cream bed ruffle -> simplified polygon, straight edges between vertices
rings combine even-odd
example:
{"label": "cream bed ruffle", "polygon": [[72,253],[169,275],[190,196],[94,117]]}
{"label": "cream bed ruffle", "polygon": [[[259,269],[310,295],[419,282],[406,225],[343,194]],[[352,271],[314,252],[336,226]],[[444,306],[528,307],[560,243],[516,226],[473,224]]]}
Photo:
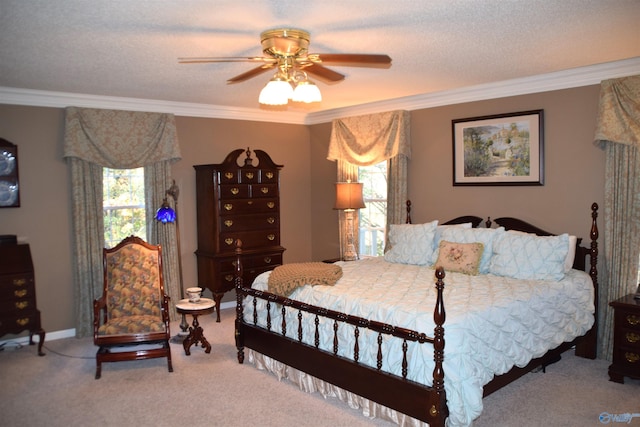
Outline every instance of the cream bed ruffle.
{"label": "cream bed ruffle", "polygon": [[416,419],[357,395],[312,376],[250,349],[245,349],[248,362],[254,365],[257,369],[266,371],[276,376],[280,382],[285,379],[295,384],[303,391],[309,393],[319,392],[324,398],[336,398],[345,403],[353,409],[361,410],[363,415],[370,418],[376,418],[392,422],[401,427],[428,427],[428,424],[422,422]]}

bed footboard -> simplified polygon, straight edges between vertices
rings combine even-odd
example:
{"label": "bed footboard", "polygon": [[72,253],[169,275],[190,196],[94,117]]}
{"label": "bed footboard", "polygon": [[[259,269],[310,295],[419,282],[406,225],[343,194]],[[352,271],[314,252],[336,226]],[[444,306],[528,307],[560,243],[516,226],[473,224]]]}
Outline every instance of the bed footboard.
{"label": "bed footboard", "polygon": [[[432,338],[420,332],[299,302],[270,293],[245,287],[242,281],[241,242],[236,243],[237,260],[235,282],[237,299],[235,329],[238,363],[244,363],[244,348],[249,348],[301,371],[353,393],[427,423],[432,426],[444,426],[448,413],[444,383],[443,363],[445,342],[444,337],[444,323],[446,317],[443,300],[444,279],[445,273],[441,268],[436,271],[437,298],[434,313],[435,328]],[[430,387],[408,379],[407,345],[410,341],[425,345],[434,345],[434,360],[433,381]],[[402,376],[386,373],[381,369],[383,364],[382,346],[384,334],[402,339]],[[377,364],[375,368],[360,363],[359,335],[365,330],[374,332],[378,335]],[[354,333],[354,347],[347,350],[353,354],[352,359],[338,355],[340,344],[337,333],[340,325],[352,325]],[[320,332],[318,326],[321,320],[333,325],[333,351],[320,349]],[[313,339],[304,341],[302,323],[303,314],[312,316],[315,326]],[[259,325],[256,307],[258,299],[266,302],[266,319],[261,319],[264,325]],[[253,300],[253,320],[244,321],[244,299]],[[297,313],[297,320],[294,325],[287,324],[285,313],[287,309]],[[282,313],[282,321],[276,325],[272,324],[271,317],[277,310]]]}

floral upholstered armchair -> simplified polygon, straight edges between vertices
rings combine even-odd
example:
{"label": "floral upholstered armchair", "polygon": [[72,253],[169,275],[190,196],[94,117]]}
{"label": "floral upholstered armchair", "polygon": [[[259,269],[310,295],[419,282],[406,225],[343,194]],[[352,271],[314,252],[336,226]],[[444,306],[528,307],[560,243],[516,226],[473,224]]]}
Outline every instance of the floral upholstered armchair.
{"label": "floral upholstered armchair", "polygon": [[[170,337],[168,303],[169,297],[165,294],[162,271],[162,249],[160,245],[152,245],[135,236],[129,236],[112,249],[103,249],[104,284],[102,297],[94,301],[94,343],[99,347],[96,356],[96,379],[100,379],[102,362],[111,362],[152,358],[167,357],[169,373],[173,371],[169,341]],[[138,347],[143,344],[143,348]]]}

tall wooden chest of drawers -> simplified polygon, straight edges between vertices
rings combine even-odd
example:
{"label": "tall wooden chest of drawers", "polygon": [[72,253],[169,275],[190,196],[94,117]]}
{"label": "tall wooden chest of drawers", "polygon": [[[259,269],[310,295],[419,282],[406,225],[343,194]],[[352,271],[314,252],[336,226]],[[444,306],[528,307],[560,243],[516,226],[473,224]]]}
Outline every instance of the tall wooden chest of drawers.
{"label": "tall wooden chest of drawers", "polygon": [[0,249],[0,336],[7,334],[17,334],[25,330],[29,330],[29,344],[33,345],[33,334],[39,334],[38,355],[43,356],[42,347],[44,343],[45,333],[41,326],[40,312],[37,308],[36,301],[34,271],[29,245],[25,244],[1,244]]}
{"label": "tall wooden chest of drawers", "polygon": [[613,363],[610,365],[608,373],[611,381],[622,383],[624,382],[624,376],[640,379],[640,300],[634,299],[634,295],[631,294],[610,303],[614,310],[614,330]]}
{"label": "tall wooden chest of drawers", "polygon": [[[256,166],[250,150],[238,149],[227,155],[221,164],[196,165],[197,225],[197,252],[198,287],[211,289],[217,308],[217,321],[220,321],[219,306],[224,293],[234,289],[235,259],[235,240],[242,240],[243,256],[243,279],[245,284],[251,284],[256,276],[277,266],[282,264],[282,255],[285,249],[280,245],[280,210],[279,173],[282,166],[274,163],[267,153],[261,150],[253,151],[258,161]],[[240,156],[245,157],[239,164]]]}

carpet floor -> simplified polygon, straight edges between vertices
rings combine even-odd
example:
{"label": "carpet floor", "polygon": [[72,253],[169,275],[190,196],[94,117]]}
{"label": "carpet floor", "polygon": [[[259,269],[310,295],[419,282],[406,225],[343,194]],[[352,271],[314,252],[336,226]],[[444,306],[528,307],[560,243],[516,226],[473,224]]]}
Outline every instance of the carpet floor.
{"label": "carpet floor", "polygon": [[[166,359],[157,359],[103,364],[101,379],[95,380],[95,348],[91,338],[71,338],[45,342],[45,357],[37,357],[35,346],[17,346],[8,341],[0,353],[0,425],[8,427],[35,426],[233,426],[342,426],[346,427],[369,426],[390,427],[391,423],[381,420],[369,419],[339,400],[302,392],[296,387],[248,364],[241,365],[237,363],[233,334],[233,309],[222,310],[222,323],[216,323],[214,315],[200,317],[204,334],[213,347],[211,353],[207,355],[201,347],[191,347],[191,356],[186,356],[181,344],[171,344],[174,373],[168,373]],[[559,362],[547,368],[546,373],[533,372],[486,398],[482,415],[473,423],[474,427],[505,426],[591,426],[605,425],[600,419],[601,414],[635,414],[627,425],[640,425],[640,381],[626,379],[625,384],[608,382],[606,361],[580,359],[567,352]],[[174,333],[180,329],[175,321],[171,326]],[[620,425],[620,420],[609,419],[611,425]]]}

